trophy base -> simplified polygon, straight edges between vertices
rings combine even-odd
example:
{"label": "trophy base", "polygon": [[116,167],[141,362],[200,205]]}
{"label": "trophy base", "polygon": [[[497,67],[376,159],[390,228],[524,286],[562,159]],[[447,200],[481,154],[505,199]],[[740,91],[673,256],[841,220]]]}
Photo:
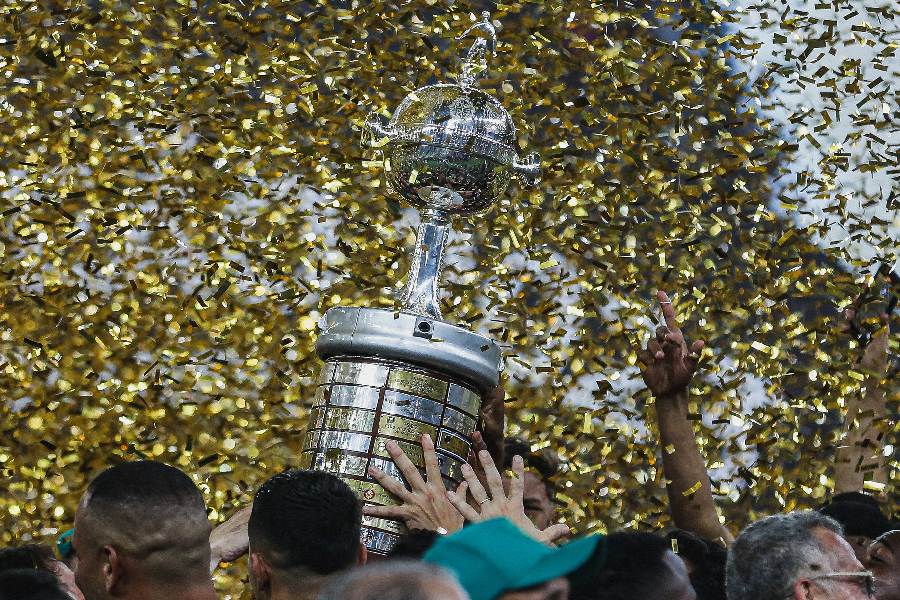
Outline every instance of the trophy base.
{"label": "trophy base", "polygon": [[[370,464],[406,483],[387,451],[386,442],[394,440],[425,477],[421,436],[426,433],[433,438],[445,488],[454,490],[463,479],[461,468],[471,449],[470,434],[477,427],[481,396],[499,383],[501,353],[498,346],[485,337],[443,321],[404,312],[354,307],[335,307],[325,314],[315,349],[325,363],[320,374],[299,466],[333,473],[347,483],[365,505],[396,505],[399,501],[367,474]],[[402,523],[393,520],[364,516],[360,538],[374,555],[386,555],[406,529]]]}
{"label": "trophy base", "polygon": [[[339,356],[327,360],[320,374],[308,430],[305,436],[299,467],[330,472],[346,482],[363,503],[374,505],[397,505],[398,500],[368,475],[368,466],[375,466],[406,483],[386,449],[387,441],[395,441],[425,477],[423,452],[420,441],[423,434],[429,434],[434,441],[443,482],[447,489],[455,489],[463,478],[461,468],[471,450],[470,435],[477,425],[480,394],[473,386],[417,365],[373,357]],[[364,515],[361,539],[372,553],[386,555],[406,529],[401,522]]]}

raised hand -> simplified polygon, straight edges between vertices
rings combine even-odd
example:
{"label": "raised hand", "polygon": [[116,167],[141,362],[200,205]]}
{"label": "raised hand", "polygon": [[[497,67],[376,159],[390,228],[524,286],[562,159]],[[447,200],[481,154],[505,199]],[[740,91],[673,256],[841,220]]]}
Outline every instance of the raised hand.
{"label": "raised hand", "polygon": [[662,291],[658,291],[657,297],[660,304],[666,325],[658,328],[654,337],[649,342],[646,349],[638,353],[638,358],[645,366],[642,372],[645,383],[655,398],[674,395],[686,390],[697,368],[700,353],[704,345],[704,341],[696,341],[688,348],[682,332],[677,323],[673,306],[667,295]]}
{"label": "raised hand", "polygon": [[[477,454],[488,486],[486,490],[470,465],[465,464],[462,468],[465,481],[461,484],[456,492],[447,492],[448,499],[464,518],[472,523],[499,517],[505,517],[527,534],[540,542],[549,544],[566,536],[570,530],[565,524],[555,524],[543,530],[538,529],[526,514],[523,507],[524,481],[524,462],[521,456],[514,456],[512,462],[513,476],[509,484],[509,493],[505,492],[502,478],[490,454],[485,449]],[[466,501],[466,489],[470,490],[478,508],[469,505]]]}
{"label": "raised hand", "polygon": [[452,533],[462,528],[464,519],[450,502],[443,484],[433,441],[428,433],[421,437],[427,481],[423,479],[420,473],[396,442],[391,441],[387,443],[386,448],[395,464],[409,483],[411,489],[407,489],[401,482],[374,466],[369,466],[369,473],[386,489],[403,502],[401,506],[363,506],[363,513],[371,516],[401,520],[411,529],[424,529],[446,533]]}
{"label": "raised hand", "polygon": [[231,562],[247,553],[249,545],[249,537],[247,527],[253,505],[240,510],[227,520],[212,530],[210,535],[211,557],[210,570],[211,574],[222,562]]}

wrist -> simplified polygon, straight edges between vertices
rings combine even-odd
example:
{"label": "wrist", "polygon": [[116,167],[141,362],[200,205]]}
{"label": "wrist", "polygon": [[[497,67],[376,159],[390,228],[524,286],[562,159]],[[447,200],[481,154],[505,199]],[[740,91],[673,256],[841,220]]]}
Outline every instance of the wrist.
{"label": "wrist", "polygon": [[663,403],[669,403],[677,401],[687,400],[689,396],[687,385],[685,387],[667,391],[659,394],[653,394],[653,397],[656,402]]}

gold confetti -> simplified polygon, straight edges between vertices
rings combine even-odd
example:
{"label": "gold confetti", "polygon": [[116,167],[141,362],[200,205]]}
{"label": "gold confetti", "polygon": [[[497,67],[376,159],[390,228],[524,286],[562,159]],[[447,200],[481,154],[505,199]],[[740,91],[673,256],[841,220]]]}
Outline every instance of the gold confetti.
{"label": "gold confetti", "polygon": [[[89,479],[113,461],[151,456],[184,468],[201,485],[211,512],[219,521],[247,504],[259,483],[297,461],[320,363],[315,354],[316,324],[327,309],[337,305],[395,308],[391,292],[405,276],[416,226],[390,191],[391,172],[359,137],[369,113],[390,117],[410,90],[458,74],[465,49],[449,41],[480,17],[480,3],[350,3],[307,8],[282,0],[248,12],[217,2],[198,10],[176,0],[121,6],[105,0],[89,9],[11,0],[0,6],[0,140],[5,151],[0,159],[0,391],[1,544],[52,541],[71,526],[77,502]],[[654,530],[670,525],[659,441],[639,378],[637,351],[655,326],[657,288],[680,294],[675,308],[689,338],[707,342],[690,414],[706,464],[719,464],[712,486],[731,529],[790,506],[815,507],[826,499],[841,410],[864,383],[849,366],[861,355],[839,331],[839,309],[860,294],[859,280],[843,267],[868,268],[849,248],[862,242],[883,253],[895,251],[888,223],[862,216],[855,208],[874,201],[896,216],[897,186],[847,190],[841,175],[897,177],[897,105],[890,93],[898,48],[889,35],[893,7],[835,8],[827,23],[794,8],[664,2],[648,14],[645,4],[510,2],[498,9],[498,52],[479,84],[506,106],[518,128],[518,148],[541,155],[541,183],[528,191],[515,183],[486,214],[456,222],[441,297],[446,318],[490,336],[505,348],[508,429],[559,455],[560,516],[580,533],[631,526]],[[753,79],[735,67],[763,50],[737,23],[752,12],[774,45]],[[812,110],[775,90],[776,81],[828,94],[826,110]],[[246,563],[238,560],[216,580],[222,593],[245,598]],[[801,149],[812,153],[807,172],[792,171],[790,158]],[[873,53],[868,65],[842,55],[864,46]],[[840,223],[846,238],[815,244]],[[775,121],[767,107],[779,104],[790,126]],[[887,512],[898,512],[896,491],[887,487]],[[891,416],[884,442],[898,447]],[[776,207],[803,215],[798,221],[775,213]]]}

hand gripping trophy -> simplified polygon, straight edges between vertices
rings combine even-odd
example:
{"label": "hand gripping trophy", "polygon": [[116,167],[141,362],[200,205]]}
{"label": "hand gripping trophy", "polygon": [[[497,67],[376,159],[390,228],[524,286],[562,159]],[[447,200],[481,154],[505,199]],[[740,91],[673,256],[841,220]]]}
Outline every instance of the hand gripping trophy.
{"label": "hand gripping trophy", "polygon": [[[514,174],[531,186],[540,174],[536,154],[520,161],[516,152],[516,129],[509,114],[495,98],[476,88],[477,73],[486,65],[488,50],[495,55],[497,37],[488,13],[457,40],[474,33],[478,36],[469,51],[458,83],[421,87],[406,97],[386,127],[374,115],[366,122],[371,145],[382,152],[388,181],[393,190],[421,212],[422,218],[406,284],[400,296],[401,311],[359,307],[333,307],[322,317],[316,351],[323,360],[300,465],[330,472],[345,480],[366,504],[397,504],[397,500],[366,474],[370,464],[402,480],[386,449],[387,440],[395,440],[417,467],[424,467],[420,438],[427,432],[434,440],[445,486],[452,490],[462,479],[461,467],[470,452],[470,434],[476,427],[481,396],[498,384],[502,363],[501,350],[492,340],[444,320],[439,305],[439,288],[444,252],[453,217],[474,215],[487,210],[503,192]],[[400,522],[365,516],[361,538],[372,553],[387,554],[404,529]]]}

